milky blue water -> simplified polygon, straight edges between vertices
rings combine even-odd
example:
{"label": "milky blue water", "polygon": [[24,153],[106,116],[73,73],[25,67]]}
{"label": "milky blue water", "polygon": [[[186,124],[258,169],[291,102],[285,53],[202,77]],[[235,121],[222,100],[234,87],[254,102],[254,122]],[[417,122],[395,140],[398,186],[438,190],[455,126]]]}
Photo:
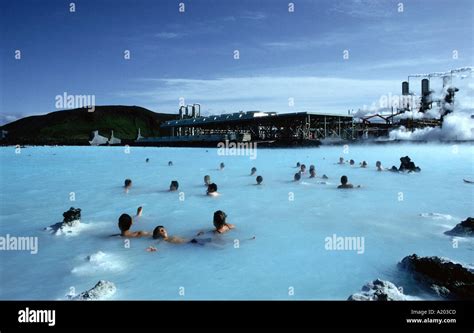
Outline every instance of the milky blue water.
{"label": "milky blue water", "polygon": [[[219,156],[216,149],[186,148],[132,148],[127,155],[123,147],[26,147],[17,155],[14,147],[0,147],[0,235],[38,237],[39,246],[37,255],[26,251],[0,251],[0,299],[65,299],[72,287],[77,293],[90,288],[100,279],[112,281],[117,287],[116,299],[345,299],[367,282],[377,278],[388,279],[404,288],[405,293],[425,299],[432,298],[397,269],[396,265],[405,255],[443,256],[467,265],[474,265],[474,240],[447,236],[442,233],[473,214],[474,185],[464,183],[463,178],[474,178],[474,146],[466,144],[452,145],[414,145],[393,145],[349,146],[347,152],[340,146],[305,149],[257,149],[257,159],[252,160],[247,156]],[[228,213],[228,221],[237,227],[230,232],[216,237],[207,245],[157,243],[152,238],[132,239],[128,248],[121,237],[109,237],[118,232],[117,219],[123,213],[134,215],[138,206],[143,206],[143,216],[134,220],[133,230],[151,230],[158,225],[164,225],[170,234],[191,239],[199,230],[211,230],[213,212],[220,209]],[[75,235],[53,235],[42,229],[62,220],[62,213],[72,206],[82,208],[82,229]],[[335,236],[364,237],[364,252],[360,254],[352,250],[332,251],[325,249],[325,238]],[[423,172],[415,174],[397,174],[375,171],[375,161],[380,160],[384,166],[399,165],[399,158],[408,154]],[[327,174],[329,184],[321,184],[322,178],[310,179],[306,173],[298,184],[292,181],[297,161],[307,165],[314,164],[318,175]],[[206,197],[202,179],[207,173],[218,186],[221,196]],[[368,162],[368,169],[335,164],[340,156]],[[340,177],[344,173],[353,184],[362,184],[362,189],[336,190]],[[263,186],[255,186],[255,176],[248,176],[253,165],[264,178]],[[125,178],[133,179],[133,188],[126,194],[121,187]],[[180,182],[179,193],[166,191],[174,178]],[[93,262],[85,258],[101,250],[106,255]],[[154,245],[159,251],[147,252],[145,248]],[[226,164],[225,170],[218,171],[220,161]]]}

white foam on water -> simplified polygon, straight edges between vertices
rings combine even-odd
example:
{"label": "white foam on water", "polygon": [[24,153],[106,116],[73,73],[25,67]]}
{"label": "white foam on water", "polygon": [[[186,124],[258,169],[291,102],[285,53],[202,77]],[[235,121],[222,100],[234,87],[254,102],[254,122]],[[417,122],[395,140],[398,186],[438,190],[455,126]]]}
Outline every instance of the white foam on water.
{"label": "white foam on water", "polygon": [[96,252],[84,258],[85,263],[75,267],[71,271],[71,273],[82,276],[90,275],[94,275],[105,272],[119,272],[125,269],[124,263],[115,255],[108,254],[101,251]]}

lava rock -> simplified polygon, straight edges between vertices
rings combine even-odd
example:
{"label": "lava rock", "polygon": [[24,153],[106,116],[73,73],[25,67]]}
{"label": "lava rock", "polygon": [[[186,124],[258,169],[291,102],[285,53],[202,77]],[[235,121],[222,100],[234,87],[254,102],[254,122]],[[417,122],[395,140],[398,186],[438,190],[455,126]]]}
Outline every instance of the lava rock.
{"label": "lava rock", "polygon": [[403,172],[407,171],[408,172],[420,172],[421,170],[419,167],[415,166],[414,162],[411,161],[410,157],[406,156],[400,158],[401,163],[399,169],[399,171]]}
{"label": "lava rock", "polygon": [[432,291],[441,296],[458,299],[474,299],[474,272],[464,267],[460,264],[454,263],[446,259],[440,258],[435,256],[431,257],[420,257],[414,254],[401,259],[403,260],[397,265],[402,269],[414,274],[415,279],[419,280],[430,287]]}
{"label": "lava rock", "polygon": [[81,217],[81,210],[82,209],[78,208],[71,207],[68,211],[64,212],[63,215],[64,219],[63,220],[63,224],[65,224],[69,226],[72,226],[78,222],[75,221],[80,221]]}
{"label": "lava rock", "polygon": [[354,301],[393,301],[406,300],[409,298],[403,294],[397,286],[391,282],[378,279],[368,283],[362,287],[362,292],[352,294],[347,300]]}
{"label": "lava rock", "polygon": [[100,280],[94,287],[75,296],[70,297],[70,299],[75,300],[100,300],[108,298],[115,294],[116,290],[115,284],[109,281]]}
{"label": "lava rock", "polygon": [[446,235],[455,236],[474,237],[474,218],[470,217],[469,217],[464,221],[463,221],[455,226],[452,230],[448,231],[445,232]]}

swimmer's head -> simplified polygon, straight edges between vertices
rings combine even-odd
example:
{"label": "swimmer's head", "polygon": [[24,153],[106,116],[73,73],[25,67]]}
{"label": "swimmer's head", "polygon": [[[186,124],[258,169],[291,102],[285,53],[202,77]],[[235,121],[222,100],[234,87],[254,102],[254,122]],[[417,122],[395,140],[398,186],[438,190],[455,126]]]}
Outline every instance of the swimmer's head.
{"label": "swimmer's head", "polygon": [[124,187],[128,188],[132,186],[132,182],[131,179],[126,179],[124,182]]}
{"label": "swimmer's head", "polygon": [[118,226],[119,228],[122,233],[123,233],[129,230],[130,229],[133,222],[131,216],[127,214],[123,214],[119,217]]}
{"label": "swimmer's head", "polygon": [[354,165],[355,163],[355,161],[351,159],[350,161],[350,165]]}
{"label": "swimmer's head", "polygon": [[259,186],[263,181],[263,177],[259,175],[259,176],[256,177],[256,181]]}
{"label": "swimmer's head", "polygon": [[328,179],[328,178],[324,173],[322,177],[324,179]]}
{"label": "swimmer's head", "polygon": [[315,169],[311,169],[310,172],[310,177],[313,178],[317,175],[316,174]]}
{"label": "swimmer's head", "polygon": [[342,157],[339,158],[339,163],[342,163],[340,164],[344,163],[344,158]]}
{"label": "swimmer's head", "polygon": [[149,161],[149,158],[146,158],[146,163],[150,162]]}
{"label": "swimmer's head", "polygon": [[143,206],[141,206],[137,208],[137,216],[141,216],[143,208],[141,207]]}
{"label": "swimmer's head", "polygon": [[367,162],[365,161],[363,161],[361,165],[362,167],[366,167],[367,166]]}
{"label": "swimmer's head", "polygon": [[381,162],[379,161],[376,162],[376,167],[379,168],[381,167]]}
{"label": "swimmer's head", "polygon": [[226,223],[227,214],[220,210],[219,210],[214,213],[213,221],[214,227],[218,230],[222,228]]}
{"label": "swimmer's head", "polygon": [[348,181],[348,180],[347,176],[343,175],[340,180],[342,185],[346,185]]}
{"label": "swimmer's head", "polygon": [[305,172],[306,168],[306,166],[307,165],[303,164],[300,166],[300,170],[303,172]]}
{"label": "swimmer's head", "polygon": [[205,185],[209,185],[211,182],[210,176],[209,175],[205,175],[204,177],[204,181]]}
{"label": "swimmer's head", "polygon": [[157,226],[153,231],[153,239],[165,238],[169,237],[168,236],[166,229],[162,226]]}
{"label": "swimmer's head", "polygon": [[220,164],[220,169],[224,169],[225,165],[222,161]]}
{"label": "swimmer's head", "polygon": [[312,171],[310,170],[315,170],[315,166],[314,165],[310,165],[310,166],[309,170]]}
{"label": "swimmer's head", "polygon": [[301,178],[301,174],[302,173],[299,172],[295,173],[294,178],[295,181],[299,181]]}
{"label": "swimmer's head", "polygon": [[171,182],[170,187],[170,191],[174,191],[178,190],[179,186],[179,185],[178,181],[174,180],[172,181]]}
{"label": "swimmer's head", "polygon": [[254,167],[252,167],[251,171],[251,175],[254,175],[256,173],[257,169]]}
{"label": "swimmer's head", "polygon": [[168,163],[168,166],[172,166],[173,164],[172,160],[171,162],[170,160]]}
{"label": "swimmer's head", "polygon": [[297,162],[296,167],[300,168],[299,167],[301,166],[300,162]]}
{"label": "swimmer's head", "polygon": [[217,192],[217,185],[214,183],[212,183],[208,185],[207,193],[209,194]]}

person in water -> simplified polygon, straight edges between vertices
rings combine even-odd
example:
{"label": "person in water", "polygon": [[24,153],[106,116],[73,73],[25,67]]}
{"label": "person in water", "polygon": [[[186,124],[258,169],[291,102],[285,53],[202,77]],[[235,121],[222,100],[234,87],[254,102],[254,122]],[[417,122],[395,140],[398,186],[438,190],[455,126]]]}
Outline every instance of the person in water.
{"label": "person in water", "polygon": [[254,167],[252,167],[251,172],[250,176],[251,175],[252,176],[256,173],[257,169]]}
{"label": "person in water", "polygon": [[148,236],[150,232],[142,231],[138,231],[134,232],[130,231],[130,229],[133,223],[133,220],[131,216],[127,214],[123,214],[119,217],[118,226],[121,232],[120,234],[122,237],[133,238],[137,237]]}
{"label": "person in water", "polygon": [[316,176],[316,174],[315,169],[310,169],[309,174],[310,172],[310,177],[308,178],[315,178]]}
{"label": "person in water", "polygon": [[256,179],[257,185],[261,185],[261,184],[263,181],[263,177],[259,175],[259,176],[256,177]]}
{"label": "person in water", "polygon": [[297,168],[300,168],[301,165],[300,162],[297,162],[296,165]]}
{"label": "person in water", "polygon": [[211,184],[211,179],[209,175],[205,175],[204,178],[204,185],[207,186],[210,184]]}
{"label": "person in water", "polygon": [[149,158],[146,158],[146,163],[150,162],[149,161]]}
{"label": "person in water", "polygon": [[168,164],[168,166],[173,166],[173,162],[171,161],[169,161]]}
{"label": "person in water", "polygon": [[[349,183],[348,184],[348,180],[347,176],[343,175],[341,178],[341,185],[338,186],[338,189],[350,189],[354,188],[354,185],[353,185]],[[361,186],[356,186],[359,187]]]}
{"label": "person in water", "polygon": [[124,182],[124,187],[127,191],[130,187],[131,189],[132,184],[132,180],[130,179],[126,179]]}
{"label": "person in water", "polygon": [[344,158],[342,157],[340,157],[339,160],[338,164],[342,164],[340,165],[345,164]]}
{"label": "person in water", "polygon": [[364,160],[361,164],[361,168],[366,168],[367,166],[367,162],[365,161]]}
{"label": "person in water", "polygon": [[221,234],[231,230],[235,228],[235,226],[231,224],[227,223],[227,215],[224,211],[219,210],[215,212],[214,211],[213,222],[215,228],[214,232]]}
{"label": "person in water", "polygon": [[223,170],[225,167],[225,165],[222,161],[220,164],[220,170]]}
{"label": "person in water", "polygon": [[327,176],[324,174],[323,173],[322,179],[328,179],[328,176]]}
{"label": "person in water", "polygon": [[294,177],[294,181],[299,181],[301,178],[301,174],[302,173],[299,172],[295,173]]}
{"label": "person in water", "polygon": [[349,163],[352,167],[355,163],[355,161],[351,159]]}
{"label": "person in water", "polygon": [[311,170],[315,170],[315,166],[313,164],[311,165],[310,166],[309,170],[311,173]]}
{"label": "person in water", "polygon": [[300,168],[300,172],[303,173],[307,172],[306,171],[306,165],[304,164],[302,164]]}
{"label": "person in water", "polygon": [[166,230],[163,226],[157,226],[153,231],[152,235],[153,239],[161,239],[170,243],[179,244],[186,243],[190,241],[188,241],[181,237],[175,236],[168,236],[168,234]]}
{"label": "person in water", "polygon": [[179,187],[179,185],[178,181],[174,180],[172,181],[171,182],[170,187],[170,191],[177,191]]}
{"label": "person in water", "polygon": [[212,183],[208,185],[208,188],[206,194],[210,196],[216,196],[220,194],[217,191],[217,185],[214,183]]}
{"label": "person in water", "polygon": [[136,216],[139,217],[143,214],[142,213],[143,209],[141,205],[140,207],[137,208],[137,212]]}
{"label": "person in water", "polygon": [[379,171],[383,171],[383,168],[380,161],[377,161],[376,164],[376,170]]}

